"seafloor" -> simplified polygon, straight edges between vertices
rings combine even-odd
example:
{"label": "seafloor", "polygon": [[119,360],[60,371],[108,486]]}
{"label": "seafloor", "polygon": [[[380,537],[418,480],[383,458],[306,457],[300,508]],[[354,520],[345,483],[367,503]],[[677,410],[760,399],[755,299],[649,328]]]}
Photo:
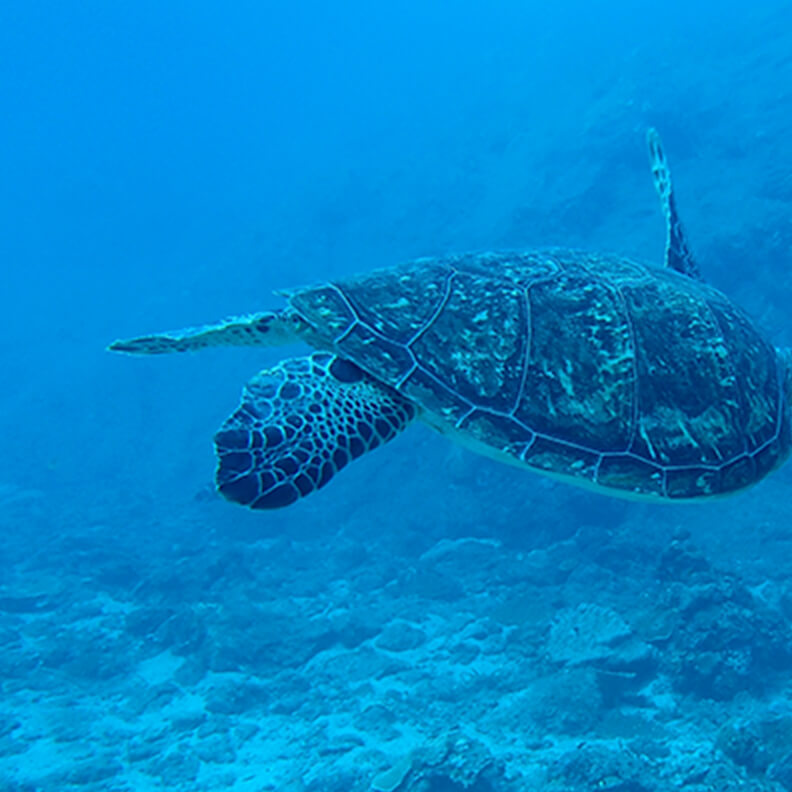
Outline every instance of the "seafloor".
{"label": "seafloor", "polygon": [[[184,512],[161,517],[154,540],[135,536],[142,515],[129,512],[125,530],[109,532],[99,513],[32,545],[6,546],[1,603],[0,787],[6,792],[45,790],[433,790],[618,790],[622,792],[792,789],[792,592],[787,561],[792,553],[787,472],[743,497],[703,507],[654,508],[607,501],[488,463],[471,465],[463,452],[417,429],[418,461],[397,450],[375,454],[342,484],[336,504],[310,498],[288,534],[277,521],[243,513],[202,492]],[[40,492],[3,491],[5,519],[58,520]],[[438,498],[436,464],[420,460],[439,454],[443,460],[445,508]],[[353,505],[356,486],[381,506]]]}

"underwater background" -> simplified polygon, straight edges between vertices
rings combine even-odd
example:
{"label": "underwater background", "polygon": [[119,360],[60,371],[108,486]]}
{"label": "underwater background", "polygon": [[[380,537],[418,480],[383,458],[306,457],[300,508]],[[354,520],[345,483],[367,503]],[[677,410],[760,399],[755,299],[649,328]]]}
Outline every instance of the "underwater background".
{"label": "underwater background", "polygon": [[104,351],[112,340],[280,306],[275,290],[444,253],[554,245],[611,251],[661,264],[665,230],[648,169],[644,132],[655,125],[663,136],[686,229],[706,278],[744,307],[777,345],[792,345],[792,12],[790,3],[466,2],[119,3],[10,1],[0,6],[0,310],[0,791],[143,790],[506,792],[513,790],[792,790],[792,463],[749,492],[697,506],[635,504],[585,492],[477,457],[420,425],[345,470],[320,492],[283,511],[250,513],[214,495],[212,437],[254,372],[307,349],[211,349],[200,354],[133,359]]}

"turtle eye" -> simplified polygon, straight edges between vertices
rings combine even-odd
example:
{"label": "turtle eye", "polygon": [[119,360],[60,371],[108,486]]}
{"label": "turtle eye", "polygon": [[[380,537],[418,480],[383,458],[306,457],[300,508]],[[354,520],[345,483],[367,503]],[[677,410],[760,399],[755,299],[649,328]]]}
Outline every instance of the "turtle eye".
{"label": "turtle eye", "polygon": [[355,364],[342,358],[336,357],[330,365],[329,369],[329,373],[336,378],[339,382],[346,383],[351,383],[359,381],[363,378],[363,371]]}

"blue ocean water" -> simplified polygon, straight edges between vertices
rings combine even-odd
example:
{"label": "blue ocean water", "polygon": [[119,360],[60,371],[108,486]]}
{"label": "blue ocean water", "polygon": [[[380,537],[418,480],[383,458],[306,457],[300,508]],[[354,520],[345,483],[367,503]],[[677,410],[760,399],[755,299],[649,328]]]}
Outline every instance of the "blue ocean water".
{"label": "blue ocean water", "polygon": [[253,373],[303,349],[218,349],[191,355],[130,358],[105,351],[113,340],[281,306],[275,291],[433,254],[552,245],[611,251],[661,264],[665,230],[648,170],[644,139],[648,126],[659,128],[671,163],[685,225],[706,279],[742,305],[778,346],[792,346],[792,54],[792,10],[788,3],[525,3],[358,2],[66,4],[10,1],[0,7],[0,259],[3,263],[0,425],[0,790],[14,790],[475,790],[792,790],[791,465],[747,493],[702,505],[669,507],[615,500],[491,462],[418,425],[339,474],[328,487],[285,510],[253,514],[214,495],[212,437]]}

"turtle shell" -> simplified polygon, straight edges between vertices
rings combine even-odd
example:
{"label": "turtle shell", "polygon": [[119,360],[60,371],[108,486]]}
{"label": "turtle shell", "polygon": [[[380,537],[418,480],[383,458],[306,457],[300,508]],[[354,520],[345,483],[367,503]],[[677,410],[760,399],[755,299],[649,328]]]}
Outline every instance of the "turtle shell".
{"label": "turtle shell", "polygon": [[616,494],[679,499],[724,494],[751,485],[780,464],[790,452],[790,407],[776,350],[743,312],[716,289],[670,270],[651,267],[624,258],[561,250],[520,253],[488,253],[419,260],[400,266],[292,292],[290,306],[312,327],[320,342],[415,402],[426,420],[443,431],[454,431],[481,450],[579,483],[617,490]]}

